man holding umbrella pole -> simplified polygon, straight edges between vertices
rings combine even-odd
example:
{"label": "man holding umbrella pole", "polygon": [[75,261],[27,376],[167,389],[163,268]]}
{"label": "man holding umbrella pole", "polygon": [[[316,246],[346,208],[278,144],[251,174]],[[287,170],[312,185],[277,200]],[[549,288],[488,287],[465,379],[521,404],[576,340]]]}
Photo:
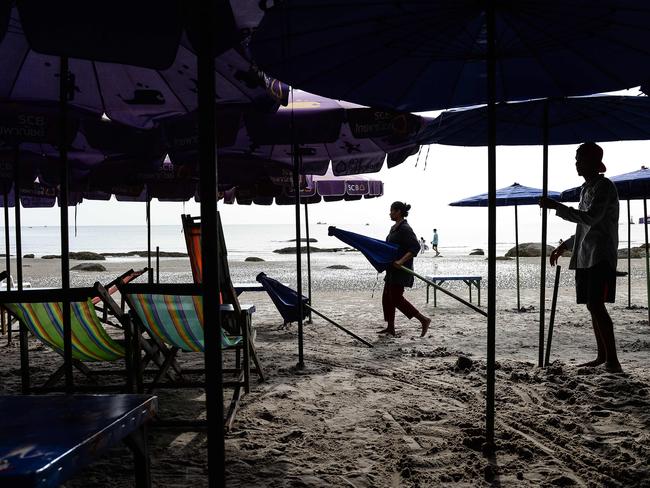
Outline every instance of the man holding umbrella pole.
{"label": "man holding umbrella pole", "polygon": [[576,154],[576,168],[578,175],[586,179],[581,191],[579,208],[575,209],[547,198],[540,199],[539,206],[546,209],[555,209],[558,217],[577,224],[575,234],[554,249],[550,256],[550,263],[553,267],[565,250],[573,250],[569,267],[576,270],[576,293],[577,303],[586,305],[591,315],[597,346],[597,358],[580,366],[596,366],[604,363],[606,371],[616,373],[622,371],[617,355],[612,320],[605,306],[605,302],[613,303],[615,299],[619,209],[618,194],[615,185],[601,174],[605,172],[606,168],[602,161],[603,149],[593,142],[587,142],[578,147]]}

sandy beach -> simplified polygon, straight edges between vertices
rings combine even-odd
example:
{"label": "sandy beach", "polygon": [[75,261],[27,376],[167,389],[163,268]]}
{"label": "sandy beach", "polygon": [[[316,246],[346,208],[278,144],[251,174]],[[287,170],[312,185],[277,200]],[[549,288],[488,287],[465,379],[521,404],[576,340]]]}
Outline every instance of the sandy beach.
{"label": "sandy beach", "polygon": [[[425,287],[418,285],[406,296],[433,320],[429,334],[421,340],[417,323],[398,318],[396,339],[376,335],[382,324],[380,300],[382,280],[357,257],[346,258],[351,270],[326,270],[335,256],[319,257],[314,260],[314,306],[375,345],[369,349],[318,318],[305,326],[305,369],[297,372],[297,333],[295,324],[286,327],[265,293],[244,293],[240,301],[255,304],[256,346],[268,380],[254,385],[250,394],[243,397],[233,430],[227,435],[226,448],[229,487],[296,487],[575,486],[650,486],[650,375],[647,365],[650,343],[643,260],[633,260],[632,309],[627,308],[627,280],[619,277],[617,303],[609,307],[614,320],[623,374],[608,374],[601,368],[581,368],[576,365],[595,356],[594,338],[586,307],[575,305],[571,273],[566,270],[561,280],[550,367],[536,368],[539,319],[538,258],[525,258],[522,263],[522,305],[535,308],[525,313],[517,313],[512,261],[498,262],[496,435],[498,451],[491,457],[483,457],[486,318],[439,294],[437,308],[425,303]],[[157,487],[206,487],[205,434],[163,431],[154,427],[150,432],[153,484]],[[127,449],[118,447],[67,483],[66,487],[132,487],[131,457]],[[203,417],[203,394],[201,390],[159,391],[161,416]],[[434,258],[426,253],[415,265],[421,272],[447,274],[466,268],[483,275],[484,257]],[[273,263],[231,262],[232,281],[251,281],[259,270],[291,284],[291,258]],[[6,337],[0,338],[1,393],[18,393],[20,377],[18,341],[6,346]],[[25,277],[34,286],[56,286],[59,270],[57,261],[26,260]],[[71,273],[74,286],[110,280],[128,267],[144,267],[146,260],[105,261],[106,273]],[[30,342],[33,377],[44,378],[61,359],[37,343]],[[187,259],[166,259],[161,262],[161,282],[186,282],[192,280]],[[199,365],[201,354],[184,354],[181,360]],[[467,299],[466,287],[454,284],[452,290]],[[627,263],[621,260],[618,269],[626,269]],[[552,288],[546,294],[549,309]],[[553,284],[550,268],[547,283]]]}

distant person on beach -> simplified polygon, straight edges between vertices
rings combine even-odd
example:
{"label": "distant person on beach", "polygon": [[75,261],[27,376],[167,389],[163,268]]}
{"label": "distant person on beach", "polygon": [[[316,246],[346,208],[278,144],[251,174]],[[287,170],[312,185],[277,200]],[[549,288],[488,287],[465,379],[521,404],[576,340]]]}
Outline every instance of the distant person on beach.
{"label": "distant person on beach", "polygon": [[540,199],[539,205],[543,208],[556,210],[556,215],[563,219],[577,224],[575,234],[560,244],[550,255],[550,263],[553,267],[565,250],[573,250],[569,267],[576,270],[576,289],[577,303],[586,304],[591,316],[597,344],[597,358],[580,366],[596,366],[604,363],[606,371],[621,373],[622,369],[618,359],[612,320],[605,306],[605,302],[611,303],[615,301],[618,236],[619,202],[615,185],[601,174],[605,172],[606,168],[602,161],[603,149],[593,142],[587,142],[578,147],[576,154],[576,168],[578,175],[586,179],[581,191],[579,207],[577,210],[547,198]]}
{"label": "distant person on beach", "polygon": [[424,238],[425,237],[421,237],[419,243],[420,241],[420,252],[423,253],[428,249],[428,247]]}
{"label": "distant person on beach", "polygon": [[437,229],[433,229],[433,237],[431,242],[432,244],[432,250],[436,252],[436,256],[439,256],[440,254],[438,250],[438,236]]}
{"label": "distant person on beach", "polygon": [[377,333],[382,334],[389,334],[395,337],[395,318],[396,310],[400,310],[408,319],[417,318],[421,324],[421,337],[425,337],[432,319],[423,315],[409,302],[403,296],[405,286],[411,288],[414,282],[414,276],[398,268],[402,266],[413,270],[413,258],[420,252],[420,244],[411,227],[406,220],[411,206],[398,201],[391,204],[389,216],[394,223],[385,241],[398,245],[402,256],[393,263],[393,268],[387,269],[382,297],[382,303],[384,319],[387,323],[387,327]]}

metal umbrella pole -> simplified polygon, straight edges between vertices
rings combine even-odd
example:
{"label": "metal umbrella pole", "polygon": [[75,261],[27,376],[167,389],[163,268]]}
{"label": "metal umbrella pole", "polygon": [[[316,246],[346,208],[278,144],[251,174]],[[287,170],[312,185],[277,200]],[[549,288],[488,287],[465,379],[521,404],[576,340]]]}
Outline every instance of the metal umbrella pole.
{"label": "metal umbrella pole", "polygon": [[60,108],[60,145],[59,149],[60,161],[60,190],[59,194],[61,237],[61,272],[63,296],[62,305],[62,313],[63,323],[65,388],[67,393],[72,393],[74,386],[72,356],[71,311],[69,257],[69,239],[68,228],[69,224],[68,213],[68,186],[69,168],[67,143],[68,101],[72,93],[71,81],[68,66],[68,58],[64,56],[60,58],[59,102]]}
{"label": "metal umbrella pole", "polygon": [[203,323],[205,339],[204,356],[205,378],[206,409],[208,437],[207,455],[208,459],[208,488],[224,487],[226,483],[222,375],[222,355],[220,346],[221,320],[217,299],[220,295],[220,256],[218,232],[217,195],[218,176],[217,172],[215,92],[215,65],[213,53],[214,29],[216,22],[216,1],[204,0],[199,3],[199,19],[200,43],[198,53],[198,91],[199,135],[201,233],[202,283],[201,289],[204,308]]}
{"label": "metal umbrella pole", "polygon": [[487,87],[488,139],[488,258],[487,349],[486,380],[486,452],[492,452],[494,448],[495,394],[495,348],[496,312],[496,173],[496,62],[496,21],[495,2],[488,2],[486,10],[487,38]]}
{"label": "metal umbrella pole", "polygon": [[517,310],[521,312],[520,297],[520,265],[518,229],[518,207],[515,203],[514,207],[515,225],[515,245],[516,267],[516,281],[517,303]]}
{"label": "metal umbrella pole", "polygon": [[[5,257],[5,265],[7,273],[6,286],[7,291],[11,291],[11,273],[10,250],[9,216],[8,195],[9,195],[8,186],[5,182],[3,187],[4,207],[4,220],[5,242],[5,248],[6,252]],[[11,316],[6,313],[7,327],[7,333],[8,335],[7,340],[9,344],[11,341]],[[5,312],[1,311],[3,319],[4,321]]]}
{"label": "metal umbrella pole", "polygon": [[146,214],[147,236],[147,261],[148,273],[147,271],[148,279],[148,283],[151,284],[153,283],[153,271],[152,267],[151,246],[151,222],[150,203],[150,199],[149,194],[147,189],[146,196]]}
{"label": "metal umbrella pole", "polygon": [[[301,222],[300,203],[300,146],[295,142],[292,146],[293,160],[293,180],[295,196],[295,224],[296,246],[296,266],[297,290],[298,296],[302,296],[302,269],[301,248],[300,241],[301,237],[300,220]],[[299,358],[296,366],[299,370],[304,368],[303,335],[303,304],[301,300],[298,301],[298,352]]]}
{"label": "metal umbrella pole", "polygon": [[[22,242],[20,202],[19,149],[17,145],[15,149],[14,170],[14,190],[15,234],[16,266],[17,290],[21,292],[23,288],[22,257]],[[21,382],[23,394],[29,392],[30,384],[28,346],[28,332],[26,327],[23,323],[19,321],[19,327],[21,371]],[[9,330],[8,341],[11,337],[11,330]]]}
{"label": "metal umbrella pole", "polygon": [[627,253],[628,281],[628,308],[631,308],[631,254],[631,224],[630,205],[630,201],[628,198],[627,203],[627,230],[628,240]]}
{"label": "metal umbrella pole", "polygon": [[[542,237],[540,257],[540,305],[539,328],[539,346],[538,367],[544,367],[545,317],[546,258],[547,222],[548,212],[544,209],[542,211]],[[542,199],[548,198],[548,143],[549,141],[548,100],[544,102],[543,119],[543,176]]]}
{"label": "metal umbrella pole", "polygon": [[643,200],[643,227],[645,231],[645,273],[646,287],[648,298],[648,324],[650,324],[650,261],[648,261],[648,201],[645,197]]}
{"label": "metal umbrella pole", "polygon": [[[304,203],[305,217],[306,241],[307,270],[308,290],[308,302],[310,306],[312,303],[312,286],[311,271],[310,242],[309,223],[308,204]],[[308,323],[311,324],[312,322],[312,310],[313,309],[309,308]]]}

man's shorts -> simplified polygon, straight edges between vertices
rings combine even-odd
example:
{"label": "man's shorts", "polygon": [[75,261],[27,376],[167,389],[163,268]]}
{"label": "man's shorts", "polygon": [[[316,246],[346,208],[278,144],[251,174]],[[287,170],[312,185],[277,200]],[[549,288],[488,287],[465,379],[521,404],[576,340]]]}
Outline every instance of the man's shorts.
{"label": "man's shorts", "polygon": [[576,296],[578,304],[613,302],[615,301],[616,283],[616,273],[606,261],[603,261],[590,268],[576,269]]}

